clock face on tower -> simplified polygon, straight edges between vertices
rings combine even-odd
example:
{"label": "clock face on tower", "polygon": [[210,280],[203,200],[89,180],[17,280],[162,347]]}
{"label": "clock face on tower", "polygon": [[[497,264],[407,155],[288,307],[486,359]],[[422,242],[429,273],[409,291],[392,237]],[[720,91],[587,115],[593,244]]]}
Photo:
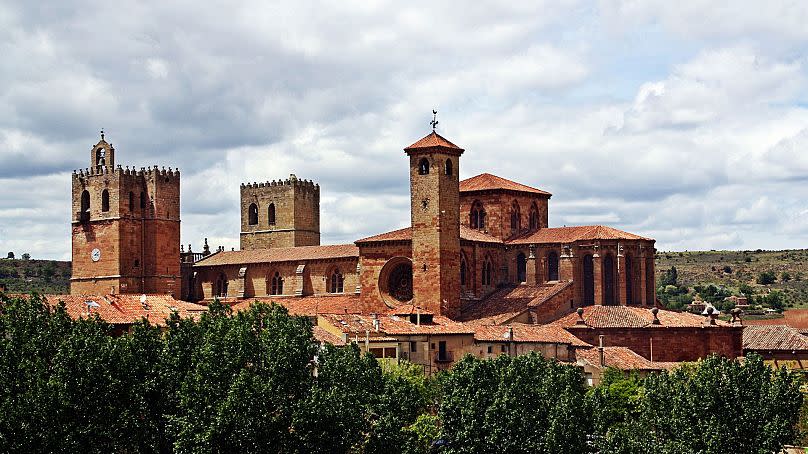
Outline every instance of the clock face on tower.
{"label": "clock face on tower", "polygon": [[101,256],[101,252],[100,249],[96,248],[91,251],[91,257],[92,261],[96,262],[100,260]]}

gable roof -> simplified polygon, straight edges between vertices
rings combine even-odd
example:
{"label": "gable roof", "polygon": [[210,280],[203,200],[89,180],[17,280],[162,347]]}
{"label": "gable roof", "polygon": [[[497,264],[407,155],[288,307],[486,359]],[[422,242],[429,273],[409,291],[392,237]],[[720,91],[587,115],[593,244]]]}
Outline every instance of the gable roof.
{"label": "gable roof", "polygon": [[652,362],[626,347],[611,346],[603,348],[604,358],[604,364],[600,365],[600,353],[598,348],[593,348],[585,350],[576,350],[576,357],[579,362],[589,363],[594,366],[601,367],[611,367],[623,370],[668,370],[680,365],[674,362]]}
{"label": "gable roof", "polygon": [[431,133],[412,144],[404,149],[406,151],[434,148],[441,148],[454,150],[457,152],[462,153],[464,150],[438,134],[433,130]]}
{"label": "gable roof", "polygon": [[380,311],[390,309],[384,306],[374,308],[363,305],[358,294],[334,294],[332,295],[287,296],[253,297],[242,300],[232,305],[233,311],[239,311],[247,309],[255,302],[261,302],[269,304],[274,303],[284,306],[291,315],[307,316],[311,317],[320,314],[350,314],[361,313],[375,310]]}
{"label": "gable roof", "polygon": [[488,173],[485,173],[460,181],[460,192],[473,192],[478,191],[501,190],[531,193],[550,197],[552,194],[548,192],[522,184],[510,180]]}
{"label": "gable roof", "polygon": [[590,226],[578,226],[547,228],[540,229],[511,239],[506,242],[509,244],[527,244],[570,243],[581,240],[653,240],[651,239],[610,227],[601,225],[594,225]]}
{"label": "gable roof", "polygon": [[474,336],[476,341],[485,342],[509,342],[510,329],[513,329],[513,342],[537,343],[549,343],[568,344],[574,347],[591,347],[591,345],[574,336],[560,326],[517,323],[506,325],[486,325],[476,326]]}
{"label": "gable roof", "polygon": [[[411,241],[412,235],[411,227],[406,227],[401,229],[396,230],[357,240],[355,244],[374,242],[399,241]],[[502,244],[503,242],[498,238],[475,229],[472,229],[461,224],[460,227],[460,236],[461,240]]]}
{"label": "gable roof", "polygon": [[552,284],[530,285],[524,284],[513,287],[507,287],[496,291],[483,300],[472,303],[462,308],[458,319],[474,325],[496,325],[506,323],[526,311],[532,306],[540,303],[570,285],[567,280]]}
{"label": "gable roof", "polygon": [[316,260],[340,258],[359,258],[358,248],[353,244],[336,245],[305,246],[233,251],[223,251],[212,254],[194,263],[193,267],[199,267],[223,265],[233,265],[310,260]]}
{"label": "gable roof", "polygon": [[140,302],[142,295],[134,294],[110,294],[106,295],[43,295],[49,305],[55,306],[64,301],[68,315],[73,319],[85,318],[95,314],[108,323],[115,325],[131,325],[144,318],[154,325],[163,326],[172,312],[177,312],[180,318],[197,317],[208,310],[205,306],[178,300],[169,295],[163,294],[147,294],[145,304]]}
{"label": "gable roof", "polygon": [[745,326],[743,332],[743,350],[767,350],[790,351],[808,351],[808,337],[802,335],[797,329],[783,325],[760,325],[756,326]]}
{"label": "gable roof", "polygon": [[[657,314],[660,324],[653,324],[654,316],[649,308],[630,306],[612,306],[595,305],[584,307],[582,316],[585,323],[584,328],[656,328],[679,327],[705,327],[705,317],[685,312],[681,312],[659,309]],[[583,326],[578,324],[579,318],[577,312],[573,312],[553,322],[566,328],[579,328]],[[726,327],[732,325],[720,320],[716,320],[716,326]]]}
{"label": "gable roof", "polygon": [[385,336],[430,334],[435,335],[452,335],[459,334],[470,335],[474,334],[474,328],[462,323],[456,322],[446,317],[436,315],[432,317],[432,323],[411,323],[409,317],[402,317],[387,314],[377,315],[379,323],[379,329],[377,333],[374,324],[373,317],[369,315],[353,314],[320,314],[319,320],[324,320],[344,333],[350,334],[367,335],[375,337]]}

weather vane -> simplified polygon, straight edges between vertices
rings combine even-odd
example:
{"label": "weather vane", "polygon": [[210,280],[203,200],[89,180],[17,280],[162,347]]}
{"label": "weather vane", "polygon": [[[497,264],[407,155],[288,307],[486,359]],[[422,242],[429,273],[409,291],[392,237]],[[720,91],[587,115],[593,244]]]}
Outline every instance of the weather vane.
{"label": "weather vane", "polygon": [[433,109],[433,119],[430,123],[432,127],[433,131],[435,131],[435,129],[439,122],[436,119],[436,117],[437,111]]}
{"label": "weather vane", "polygon": [[104,131],[102,128],[100,132],[101,136],[101,139],[104,140],[104,135],[105,137]]}

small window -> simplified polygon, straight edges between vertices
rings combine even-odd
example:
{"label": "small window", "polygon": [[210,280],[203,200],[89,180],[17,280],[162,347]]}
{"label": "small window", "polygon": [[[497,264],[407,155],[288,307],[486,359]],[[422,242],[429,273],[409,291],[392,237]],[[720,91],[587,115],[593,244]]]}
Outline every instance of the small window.
{"label": "small window", "polygon": [[531,207],[529,218],[529,227],[531,230],[535,230],[539,228],[539,217],[538,210],[535,203]]}
{"label": "small window", "polygon": [[277,270],[271,278],[270,293],[272,295],[283,295],[283,279]]}
{"label": "small window", "polygon": [[369,348],[370,352],[374,357],[379,359],[384,357],[384,348]]}
{"label": "small window", "polygon": [[426,158],[422,158],[419,163],[419,167],[418,170],[420,175],[424,175],[429,174],[429,162]]}
{"label": "small window", "polygon": [[492,271],[493,265],[491,261],[490,257],[487,257],[483,263],[482,276],[482,285],[487,286],[492,285]]}
{"label": "small window", "polygon": [[506,346],[505,345],[501,345],[501,351],[503,354],[506,350]]}
{"label": "small window", "polygon": [[89,221],[90,217],[90,193],[85,189],[82,193],[81,198],[80,219],[83,223]]}
{"label": "small window", "polygon": [[460,271],[460,282],[461,286],[466,286],[467,280],[467,264],[465,258],[465,256],[461,254]]}
{"label": "small window", "polygon": [[108,212],[110,208],[109,191],[105,188],[102,192],[102,211],[104,212]]}
{"label": "small window", "polygon": [[256,204],[254,203],[253,203],[249,206],[248,211],[248,224],[251,225],[257,225],[258,223],[258,209]]}
{"label": "small window", "polygon": [[140,260],[136,259],[134,261],[134,267],[137,268],[139,267],[139,261]]}
{"label": "small window", "polygon": [[490,354],[491,354],[493,350],[493,346],[489,345],[487,347],[487,353]]}
{"label": "small window", "polygon": [[417,342],[413,341],[411,341],[410,344],[410,352],[414,353],[417,352]]}
{"label": "small window", "polygon": [[270,225],[275,225],[276,223],[276,212],[274,203],[271,203],[268,208],[268,217],[267,217],[269,226]]}
{"label": "small window", "polygon": [[146,208],[146,196],[144,192],[141,192],[140,195],[140,209],[143,210]]}
{"label": "small window", "polygon": [[470,227],[473,229],[478,229],[482,230],[485,229],[485,222],[486,214],[482,204],[480,201],[476,201],[472,204],[472,208],[470,214]]}
{"label": "small window", "polygon": [[445,163],[445,175],[450,176],[453,174],[453,165],[451,159],[447,159]]}
{"label": "small window", "polygon": [[396,358],[396,347],[387,347],[385,348],[384,349],[384,358]]}
{"label": "small window", "polygon": [[133,213],[134,211],[134,193],[130,191],[129,193],[128,200],[128,208],[130,213]]}
{"label": "small window", "polygon": [[332,272],[329,279],[329,293],[343,293],[344,282],[344,278],[338,268],[335,268]]}

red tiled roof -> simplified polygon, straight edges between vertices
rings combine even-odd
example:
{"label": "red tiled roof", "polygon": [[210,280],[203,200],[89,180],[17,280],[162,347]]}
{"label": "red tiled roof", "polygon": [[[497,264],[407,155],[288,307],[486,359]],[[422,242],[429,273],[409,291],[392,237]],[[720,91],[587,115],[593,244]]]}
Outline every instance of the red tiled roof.
{"label": "red tiled roof", "polygon": [[175,311],[183,318],[192,317],[197,317],[207,310],[205,306],[178,300],[169,295],[161,294],[146,295],[146,301],[145,305],[140,302],[141,295],[133,294],[111,294],[102,296],[92,295],[44,295],[48,304],[56,306],[60,301],[64,302],[68,314],[73,318],[85,318],[90,314],[98,314],[100,318],[113,325],[131,325],[145,318],[152,324],[160,326],[164,325],[167,318]]}
{"label": "red tiled roof", "polygon": [[434,131],[431,132],[431,133],[409,146],[405,148],[405,151],[433,148],[446,148],[455,150],[462,153],[464,150],[446,139]]}
{"label": "red tiled roof", "polygon": [[341,258],[359,258],[358,248],[353,244],[308,246],[235,251],[224,251],[212,254],[195,263],[195,267],[226,265],[237,265],[246,264],[326,259]]}
{"label": "red tiled roof", "polygon": [[568,344],[575,347],[591,347],[591,345],[581,340],[559,326],[547,325],[540,325],[517,323],[506,325],[487,325],[475,327],[475,340],[485,342],[509,342],[509,328],[513,329],[513,342],[539,343],[553,343]]}
{"label": "red tiled roof", "polygon": [[[653,316],[651,309],[631,306],[609,306],[595,305],[583,308],[583,318],[587,326],[595,328],[633,328],[656,327],[662,328],[671,327],[700,327],[705,326],[705,317],[685,312],[678,312],[660,309],[657,314],[660,324],[653,324]],[[575,326],[579,319],[577,312],[573,312],[551,323],[569,328]],[[716,324],[720,326],[732,326],[728,323],[717,319]]]}
{"label": "red tiled roof", "polygon": [[[361,239],[356,241],[357,244],[361,243],[395,241],[411,241],[412,232],[410,227],[404,228]],[[474,229],[469,228],[461,224],[460,227],[460,236],[461,240],[492,243],[502,243],[501,240],[493,236]]]}
{"label": "red tiled roof", "polygon": [[485,173],[460,181],[460,192],[468,192],[492,190],[502,190],[533,193],[547,196],[551,196],[551,193],[525,185],[497,176],[488,173]]}
{"label": "red tiled roof", "polygon": [[423,323],[419,325],[409,322],[409,317],[405,318],[394,315],[379,315],[379,333],[375,331],[372,316],[356,314],[321,314],[320,317],[343,332],[350,334],[357,334],[363,336],[369,330],[371,336],[417,335],[422,334],[440,335],[463,334],[474,334],[474,328],[457,322],[442,316],[433,315],[433,323]]}
{"label": "red tiled roof", "polygon": [[808,351],[808,337],[801,334],[797,329],[783,325],[766,325],[756,326],[745,326],[743,330],[743,350],[767,350],[790,351],[800,351],[804,352]]}
{"label": "red tiled roof", "polygon": [[744,325],[787,325],[802,331],[808,329],[808,309],[790,309],[783,312],[783,317],[771,319],[744,319],[743,321]]}
{"label": "red tiled roof", "polygon": [[414,315],[419,313],[422,315],[434,315],[434,313],[425,309],[419,307],[411,304],[405,304],[386,311],[388,315]]}
{"label": "red tiled roof", "polygon": [[[237,311],[248,309],[250,305],[257,301],[269,304],[274,302],[283,306],[288,310],[291,315],[309,316],[309,317],[327,313],[333,314],[337,313],[342,314],[347,314],[362,313],[363,309],[359,295],[353,294],[339,294],[333,295],[289,296],[255,297],[242,300],[232,305],[233,309]],[[365,310],[375,309],[383,311],[388,309],[386,306],[377,308],[366,308]]]}
{"label": "red tiled roof", "polygon": [[570,284],[566,281],[555,283],[544,284],[533,286],[524,284],[514,287],[509,287],[498,290],[483,300],[469,304],[461,310],[459,320],[468,322],[475,325],[496,325],[505,323],[526,311],[530,306],[538,304],[555,294]]}
{"label": "red tiled roof", "polygon": [[328,343],[337,346],[343,346],[347,343],[343,339],[318,326],[314,326],[312,332],[313,330],[313,337],[318,341],[322,343]]}
{"label": "red tiled roof", "polygon": [[[626,347],[613,347],[604,347],[604,362],[603,367],[611,367],[623,370],[668,370],[679,365],[678,363],[666,362],[652,362]],[[576,357],[579,361],[583,361],[592,365],[600,367],[600,353],[598,348],[593,348],[589,349],[576,351]]]}
{"label": "red tiled roof", "polygon": [[513,244],[570,243],[581,240],[651,240],[651,239],[610,227],[599,225],[592,226],[579,226],[548,228],[541,229],[512,239],[506,243]]}

